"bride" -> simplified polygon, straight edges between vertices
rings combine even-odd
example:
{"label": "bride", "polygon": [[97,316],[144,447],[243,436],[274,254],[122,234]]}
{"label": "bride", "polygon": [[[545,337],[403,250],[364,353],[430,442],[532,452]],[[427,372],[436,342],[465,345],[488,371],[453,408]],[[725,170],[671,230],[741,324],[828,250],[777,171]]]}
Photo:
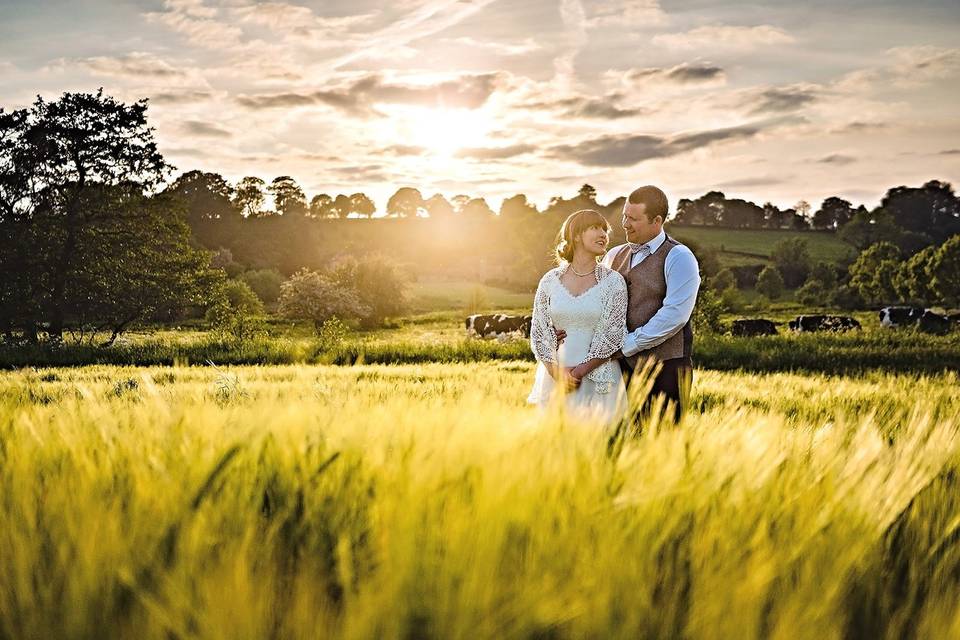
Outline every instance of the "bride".
{"label": "bride", "polygon": [[[580,418],[616,422],[625,410],[625,388],[618,361],[610,358],[621,348],[626,329],[627,289],[623,275],[598,263],[608,247],[610,226],[602,215],[592,210],[580,210],[570,215],[561,226],[556,253],[559,266],[547,272],[540,280],[535,297],[531,330],[531,346],[538,362],[534,384],[527,400],[544,408],[555,395],[566,394],[567,408]],[[567,336],[558,345],[557,330],[563,330]]]}

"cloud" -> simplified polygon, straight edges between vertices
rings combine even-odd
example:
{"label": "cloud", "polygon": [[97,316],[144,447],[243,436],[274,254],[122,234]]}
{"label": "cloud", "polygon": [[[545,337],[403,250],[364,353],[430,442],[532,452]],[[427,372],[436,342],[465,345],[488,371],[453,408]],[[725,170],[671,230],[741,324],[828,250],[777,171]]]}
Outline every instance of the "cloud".
{"label": "cloud", "polygon": [[211,49],[220,49],[238,46],[241,42],[242,29],[224,20],[218,20],[220,9],[205,6],[203,0],[164,0],[164,11],[144,14],[148,21],[164,25],[185,37],[187,41],[194,45]]}
{"label": "cloud", "polygon": [[641,86],[647,86],[659,84],[680,85],[724,84],[726,80],[726,74],[723,68],[715,65],[700,63],[684,63],[669,67],[659,67],[637,68],[625,70],[607,70],[602,77],[606,83],[631,89]]}
{"label": "cloud", "polygon": [[425,147],[413,145],[398,144],[387,147],[380,151],[380,153],[396,156],[419,156],[423,155],[428,151]]}
{"label": "cloud", "polygon": [[640,26],[641,27],[658,26],[668,23],[669,19],[667,15],[661,8],[658,0],[602,0],[598,2],[592,2],[586,21],[586,25],[591,28],[624,27],[624,28]]}
{"label": "cloud", "polygon": [[733,180],[720,183],[713,183],[713,187],[718,189],[739,188],[747,188],[761,186],[770,186],[784,184],[788,182],[791,176],[758,176]]}
{"label": "cloud", "polygon": [[369,55],[384,56],[394,49],[423,38],[428,37],[452,27],[480,11],[496,0],[432,0],[425,3],[405,17],[394,21],[388,26],[372,33],[366,34],[354,50],[324,64],[325,69],[332,71],[345,66]]}
{"label": "cloud", "polygon": [[947,149],[949,150],[944,150],[939,152],[938,155],[960,155],[960,149]]}
{"label": "cloud", "polygon": [[604,98],[594,98],[582,96],[576,96],[548,101],[534,102],[518,105],[522,108],[534,110],[562,111],[565,116],[577,118],[613,120],[638,116],[648,113],[648,109],[636,108],[623,108],[616,106],[615,102],[623,98],[616,94],[611,94]]}
{"label": "cloud", "polygon": [[960,48],[948,48],[928,46],[916,46],[914,47],[897,47],[886,51],[888,58],[885,64],[870,68],[857,70],[849,73],[836,82],[836,88],[854,93],[874,89],[887,90],[892,87],[900,89],[960,75]]}
{"label": "cloud", "polygon": [[499,73],[467,75],[428,84],[408,84],[384,81],[380,74],[372,74],[358,79],[343,87],[306,92],[288,92],[272,94],[241,95],[236,98],[237,103],[247,108],[254,109],[289,108],[322,104],[336,108],[356,116],[367,117],[379,114],[373,106],[377,104],[399,104],[474,109],[483,105],[499,85]]}
{"label": "cloud", "polygon": [[748,51],[765,46],[789,44],[795,42],[795,38],[783,30],[770,25],[742,26],[715,25],[700,27],[681,33],[658,34],[652,38],[652,43],[657,46],[679,51],[691,50],[702,51],[706,50],[711,51],[718,49]]}
{"label": "cloud", "polygon": [[821,90],[811,85],[798,85],[792,86],[764,88],[748,96],[744,106],[749,107],[749,112],[753,114],[774,113],[784,113],[794,111],[817,101],[820,97]]}
{"label": "cloud", "polygon": [[504,56],[516,56],[525,55],[541,49],[541,46],[532,38],[527,38],[518,42],[501,42],[486,40],[480,40],[467,36],[457,38],[445,39],[442,42],[453,45],[485,50],[497,55]]}
{"label": "cloud", "polygon": [[186,133],[193,136],[197,136],[223,138],[232,138],[234,134],[228,130],[216,124],[207,122],[192,120],[188,120],[181,123],[181,129]]}
{"label": "cloud", "polygon": [[480,160],[494,160],[505,159],[521,155],[532,153],[536,151],[536,146],[525,144],[518,144],[502,147],[469,148],[460,150],[457,154],[458,157]]}
{"label": "cloud", "polygon": [[823,157],[817,160],[817,163],[825,164],[846,165],[856,162],[856,158],[848,155],[835,153]]}
{"label": "cloud", "polygon": [[336,17],[319,17],[309,7],[280,2],[266,2],[238,8],[232,12],[240,22],[264,26],[282,35],[292,35],[300,37],[335,37],[356,26],[367,23],[378,16],[380,12],[374,12]]}
{"label": "cloud", "polygon": [[834,133],[861,133],[885,129],[889,127],[888,123],[878,122],[854,121],[831,130]]}
{"label": "cloud", "polygon": [[140,52],[133,52],[124,56],[116,57],[101,56],[84,58],[60,59],[48,67],[57,70],[62,70],[72,67],[79,67],[98,75],[123,77],[146,78],[165,80],[183,78],[187,76],[186,71],[148,53]]}
{"label": "cloud", "polygon": [[609,135],[586,140],[574,145],[558,145],[550,148],[549,155],[559,159],[574,161],[586,166],[621,167],[629,167],[647,160],[669,157],[726,141],[751,138],[759,134],[762,128],[760,125],[744,125],[734,127],[697,132],[668,137],[653,135]]}
{"label": "cloud", "polygon": [[156,105],[172,105],[201,102],[209,100],[213,98],[215,94],[211,91],[191,90],[186,91],[153,93],[149,98],[151,104]]}

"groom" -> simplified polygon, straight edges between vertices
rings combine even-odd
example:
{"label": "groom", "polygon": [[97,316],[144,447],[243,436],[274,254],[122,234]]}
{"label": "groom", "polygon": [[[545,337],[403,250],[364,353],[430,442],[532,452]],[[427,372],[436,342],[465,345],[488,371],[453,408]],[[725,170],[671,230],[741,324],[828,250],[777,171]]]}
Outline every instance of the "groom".
{"label": "groom", "polygon": [[673,405],[674,420],[678,422],[686,408],[692,382],[692,351],[693,333],[690,321],[701,281],[697,261],[691,250],[665,234],[663,226],[668,210],[667,197],[658,187],[644,186],[632,192],[624,204],[621,223],[628,243],[609,249],[602,264],[621,273],[626,280],[628,297],[627,332],[621,352],[613,357],[621,357],[621,366],[629,381],[636,368],[649,359],[660,362],[662,367],[641,410],[641,415],[648,413],[658,397],[662,396]]}

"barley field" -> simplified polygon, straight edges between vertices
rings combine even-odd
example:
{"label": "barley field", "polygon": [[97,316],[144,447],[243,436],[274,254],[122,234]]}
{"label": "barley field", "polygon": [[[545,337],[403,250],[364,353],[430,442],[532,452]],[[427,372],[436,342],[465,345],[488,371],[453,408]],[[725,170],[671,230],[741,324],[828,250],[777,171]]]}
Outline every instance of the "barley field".
{"label": "barley field", "polygon": [[639,435],[571,421],[558,410],[541,413],[523,404],[533,372],[531,363],[506,361],[465,364],[142,368],[109,366],[0,372],[0,638],[470,638],[960,638],[960,400],[955,373],[925,376],[867,373],[858,377],[697,371],[690,413],[680,429],[649,422]]}

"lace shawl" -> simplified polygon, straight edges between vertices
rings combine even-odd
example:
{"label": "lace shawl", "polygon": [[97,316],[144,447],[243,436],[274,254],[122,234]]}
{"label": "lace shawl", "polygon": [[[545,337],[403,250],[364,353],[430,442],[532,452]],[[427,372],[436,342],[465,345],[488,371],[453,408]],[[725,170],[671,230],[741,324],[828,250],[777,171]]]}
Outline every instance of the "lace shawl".
{"label": "lace shawl", "polygon": [[625,281],[621,274],[598,264],[596,271],[598,285],[603,287],[602,294],[604,305],[588,350],[583,362],[596,358],[607,360],[585,376],[595,383],[597,393],[609,393],[619,375],[619,367],[608,359],[622,347],[626,332],[627,290]]}
{"label": "lace shawl", "polygon": [[549,311],[551,280],[557,276],[557,269],[552,269],[541,278],[535,295],[532,318],[530,338],[531,347],[537,361],[547,364],[555,364],[558,360],[557,356],[558,344],[556,333],[549,316]]}

